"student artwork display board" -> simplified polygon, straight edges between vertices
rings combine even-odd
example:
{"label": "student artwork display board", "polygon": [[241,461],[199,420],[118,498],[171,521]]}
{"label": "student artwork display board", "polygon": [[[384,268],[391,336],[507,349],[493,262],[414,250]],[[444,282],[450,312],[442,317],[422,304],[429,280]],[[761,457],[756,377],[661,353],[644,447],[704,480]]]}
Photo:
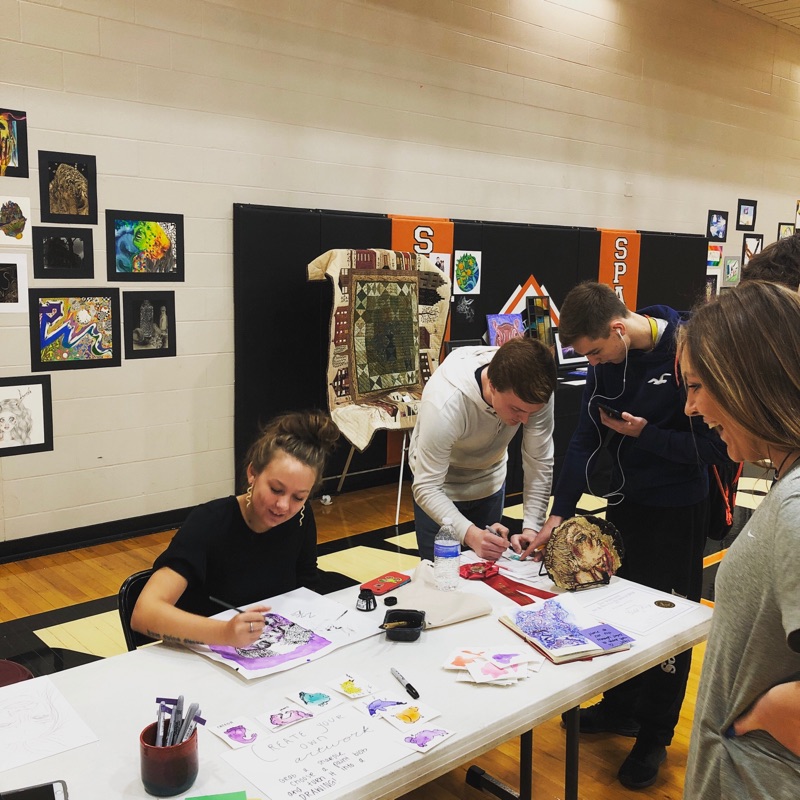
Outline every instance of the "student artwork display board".
{"label": "student artwork display board", "polygon": [[[524,311],[524,290],[535,282],[557,310],[570,288],[582,280],[599,279],[601,234],[599,229],[472,221],[429,220],[373,214],[236,204],[234,208],[235,450],[237,466],[241,464],[247,444],[255,438],[259,425],[277,414],[290,409],[328,408],[326,384],[333,289],[329,281],[307,281],[307,266],[322,254],[334,249],[404,249],[424,255],[451,278],[453,289],[446,340],[480,340],[487,332],[487,315],[507,312],[509,301],[520,294]],[[638,265],[626,264],[625,232],[615,232],[611,254],[611,274],[637,268],[636,298],[625,297],[630,308],[660,303],[680,309],[691,308],[704,293],[707,250],[706,237],[653,232],[639,232]],[[366,450],[354,454],[348,473],[348,488],[389,483],[396,477],[396,467],[387,468],[387,434],[379,430]],[[344,439],[328,464],[327,476],[341,475],[350,447]]]}

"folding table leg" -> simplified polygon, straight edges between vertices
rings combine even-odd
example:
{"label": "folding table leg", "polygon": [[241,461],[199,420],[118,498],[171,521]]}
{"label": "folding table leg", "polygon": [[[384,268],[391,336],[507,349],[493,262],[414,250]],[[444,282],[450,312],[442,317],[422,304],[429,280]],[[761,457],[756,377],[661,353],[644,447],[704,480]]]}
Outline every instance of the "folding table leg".
{"label": "folding table leg", "polygon": [[337,487],[337,493],[340,493],[346,476],[348,472],[353,455],[355,450],[355,446],[351,445],[350,451],[347,458],[344,468]]}
{"label": "folding table leg", "polygon": [[566,739],[565,768],[565,800],[577,800],[578,796],[579,737],[579,707],[575,707],[566,712],[565,717]]}
{"label": "folding table leg", "polygon": [[401,500],[402,484],[403,478],[405,457],[408,438],[408,433],[404,431],[401,452],[401,461],[400,465],[399,476],[397,500],[396,511],[395,526],[399,526],[399,517]]}
{"label": "folding table leg", "polygon": [[480,767],[473,765],[467,771],[466,780],[467,784],[482,791],[493,795],[501,800],[531,800],[532,794],[532,767],[533,731],[531,730],[523,733],[520,737],[520,773],[519,780],[520,788],[518,792],[504,784],[487,773]]}

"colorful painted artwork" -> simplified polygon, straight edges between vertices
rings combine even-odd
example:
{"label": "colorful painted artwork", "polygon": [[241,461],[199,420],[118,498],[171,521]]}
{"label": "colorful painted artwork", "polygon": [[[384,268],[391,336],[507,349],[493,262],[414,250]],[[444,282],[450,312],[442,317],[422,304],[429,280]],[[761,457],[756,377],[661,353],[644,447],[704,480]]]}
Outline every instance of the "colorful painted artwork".
{"label": "colorful painted artwork", "polygon": [[120,327],[119,290],[95,287],[84,291],[72,289],[29,289],[29,304],[31,347],[31,369],[35,371],[111,366],[119,366],[121,362],[119,335]]}
{"label": "colorful painted artwork", "polygon": [[728,211],[709,210],[708,214],[706,235],[708,239],[725,242],[727,237],[728,215]]}
{"label": "colorful painted artwork", "polygon": [[465,251],[455,251],[453,283],[453,294],[479,294],[481,277],[481,253],[476,251],[471,252]]}
{"label": "colorful painted artwork", "polygon": [[139,280],[184,281],[183,216],[171,214],[106,210],[107,261],[108,279],[116,281],[134,281]]}
{"label": "colorful painted artwork", "polygon": [[728,284],[737,284],[740,278],[740,257],[726,257],[724,260],[724,282]]}
{"label": "colorful painted artwork", "polygon": [[707,267],[716,267],[720,266],[722,260],[723,246],[709,243],[707,253]]}
{"label": "colorful painted artwork", "polygon": [[781,239],[788,238],[794,235],[796,231],[796,227],[794,223],[782,222],[778,224],[777,239]]}
{"label": "colorful painted artwork", "polygon": [[523,338],[525,333],[525,327],[521,314],[491,314],[487,316],[487,322],[489,342],[490,346],[501,346],[507,342],[514,338]]}
{"label": "colorful painted artwork", "polygon": [[15,197],[0,195],[0,245],[14,247],[25,247],[30,246],[32,240],[31,235],[31,217],[30,200],[26,197]]}
{"label": "colorful painted artwork", "polygon": [[0,177],[20,177],[25,178],[29,176],[27,130],[27,113],[23,111],[0,108]]}

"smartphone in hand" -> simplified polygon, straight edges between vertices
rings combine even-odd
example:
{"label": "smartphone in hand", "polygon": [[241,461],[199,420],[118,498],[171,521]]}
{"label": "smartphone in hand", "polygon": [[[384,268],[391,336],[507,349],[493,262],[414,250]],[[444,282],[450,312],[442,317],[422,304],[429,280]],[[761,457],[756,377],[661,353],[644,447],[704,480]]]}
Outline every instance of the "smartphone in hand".
{"label": "smartphone in hand", "polygon": [[614,408],[605,404],[601,403],[596,403],[597,407],[607,414],[610,418],[617,420],[622,421],[623,417],[621,412]]}

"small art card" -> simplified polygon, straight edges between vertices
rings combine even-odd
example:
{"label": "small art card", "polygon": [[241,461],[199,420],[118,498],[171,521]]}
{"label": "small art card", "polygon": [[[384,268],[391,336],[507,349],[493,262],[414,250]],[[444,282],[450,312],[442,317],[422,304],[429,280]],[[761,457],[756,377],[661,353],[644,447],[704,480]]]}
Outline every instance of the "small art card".
{"label": "small art card", "polygon": [[421,753],[426,753],[432,750],[436,746],[454,734],[454,731],[437,726],[422,725],[418,728],[406,734],[403,739],[403,742],[412,749]]}
{"label": "small art card", "polygon": [[720,266],[722,259],[723,249],[722,245],[713,244],[709,244],[707,252],[707,267],[716,267]]}
{"label": "small art card", "polygon": [[513,680],[514,681],[526,678],[528,677],[527,663],[514,665],[506,667],[502,667],[489,660],[483,660],[470,663],[467,668],[470,675],[474,682],[479,683],[484,683]]}
{"label": "small art card", "polygon": [[313,718],[313,714],[293,704],[287,704],[282,706],[275,708],[257,716],[256,720],[263,725],[270,731],[278,731],[295,724]]}
{"label": "small art card", "polygon": [[216,725],[206,725],[206,729],[225,741],[229,746],[235,749],[248,746],[255,743],[259,738],[266,735],[262,729],[249,717],[241,716]]}
{"label": "small art card", "polygon": [[408,730],[435,718],[440,716],[440,712],[433,708],[417,701],[415,701],[402,708],[388,709],[381,713],[380,716],[392,725],[399,730]]}
{"label": "small art card", "polygon": [[330,682],[328,685],[346,697],[352,699],[356,699],[374,694],[378,689],[374,685],[353,673],[344,673],[335,680]]}
{"label": "small art card", "polygon": [[299,706],[313,714],[319,713],[319,711],[331,709],[345,701],[342,696],[328,688],[322,688],[314,686],[307,686],[289,693],[287,693],[287,697]]}
{"label": "small art card", "polygon": [[740,276],[740,257],[726,257],[724,260],[724,282],[727,284],[735,284],[739,282]]}
{"label": "small art card", "polygon": [[469,664],[476,661],[485,660],[487,651],[484,647],[474,647],[472,648],[462,648],[454,651],[443,664],[443,668],[453,670],[466,670]]}
{"label": "small art card", "polygon": [[390,691],[378,693],[364,698],[360,698],[356,703],[357,707],[370,717],[381,717],[385,712],[389,712],[403,708],[409,705],[410,700],[409,696]]}

